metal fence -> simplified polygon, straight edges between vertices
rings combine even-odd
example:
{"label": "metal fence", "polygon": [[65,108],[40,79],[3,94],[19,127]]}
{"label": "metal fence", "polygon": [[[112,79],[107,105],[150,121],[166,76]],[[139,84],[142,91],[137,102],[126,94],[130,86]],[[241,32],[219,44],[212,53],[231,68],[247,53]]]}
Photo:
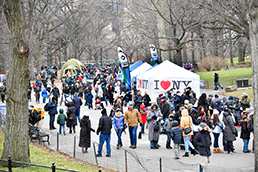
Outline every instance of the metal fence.
{"label": "metal fence", "polygon": [[34,166],[42,168],[47,168],[52,170],[52,172],[56,172],[56,170],[66,171],[73,172],[78,172],[80,171],[66,169],[60,168],[58,168],[56,167],[54,161],[51,166],[47,166],[35,164],[23,162],[17,161],[12,161],[11,157],[9,157],[8,160],[4,159],[0,159],[0,162],[7,162],[8,171],[4,170],[0,170],[0,171],[5,172],[12,172],[13,164],[18,164],[26,166]]}

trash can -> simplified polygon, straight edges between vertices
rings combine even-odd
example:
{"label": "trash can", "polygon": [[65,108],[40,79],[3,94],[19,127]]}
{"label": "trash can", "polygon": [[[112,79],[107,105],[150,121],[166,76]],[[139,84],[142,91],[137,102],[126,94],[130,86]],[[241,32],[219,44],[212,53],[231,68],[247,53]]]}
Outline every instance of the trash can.
{"label": "trash can", "polygon": [[239,79],[237,81],[236,79],[237,85],[237,87],[242,87],[242,81],[243,80]]}
{"label": "trash can", "polygon": [[248,79],[246,77],[244,80],[243,78],[243,83],[244,87],[248,87],[249,86],[248,83]]}

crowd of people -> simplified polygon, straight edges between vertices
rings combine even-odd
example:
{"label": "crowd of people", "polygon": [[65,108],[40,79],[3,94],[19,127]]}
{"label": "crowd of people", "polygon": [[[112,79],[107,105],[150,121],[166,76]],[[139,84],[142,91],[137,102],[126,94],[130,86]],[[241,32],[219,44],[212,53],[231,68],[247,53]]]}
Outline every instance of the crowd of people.
{"label": "crowd of people", "polygon": [[[80,128],[80,140],[79,145],[82,149],[83,153],[87,152],[91,141],[91,132],[99,133],[99,146],[97,156],[101,158],[103,145],[106,141],[107,151],[107,157],[111,157],[110,136],[113,127],[117,135],[117,149],[123,148],[122,134],[128,128],[130,139],[130,148],[137,149],[137,139],[142,134],[148,134],[148,138],[150,142],[150,149],[159,149],[160,145],[159,142],[160,134],[167,134],[167,139],[165,147],[168,149],[174,149],[175,159],[180,159],[179,149],[184,149],[185,152],[183,157],[189,157],[190,153],[194,155],[199,154],[205,158],[204,168],[209,162],[209,157],[211,156],[210,147],[213,143],[213,153],[230,153],[235,151],[233,143],[238,135],[237,127],[241,127],[241,131],[240,138],[243,139],[243,153],[249,153],[255,149],[248,149],[250,137],[252,131],[253,119],[252,113],[248,110],[250,107],[250,99],[246,93],[243,94],[241,99],[232,96],[219,98],[219,95],[208,95],[204,92],[198,99],[192,87],[187,87],[183,93],[179,91],[170,90],[165,94],[160,94],[155,100],[151,100],[147,92],[142,95],[141,90],[136,90],[135,84],[131,91],[127,89],[125,83],[119,82],[116,78],[116,66],[112,66],[96,73],[93,83],[88,82],[88,74],[92,69],[88,68],[82,73],[72,76],[65,73],[62,77],[62,85],[60,89],[55,85],[55,81],[50,83],[48,81],[48,77],[40,76],[41,79],[36,81],[34,89],[37,103],[40,103],[40,95],[42,95],[43,103],[46,103],[46,99],[52,94],[52,101],[46,104],[44,110],[49,112],[50,117],[49,126],[51,131],[56,129],[54,125],[55,117],[58,113],[58,98],[61,98],[60,105],[64,101],[67,108],[65,116],[64,110],[60,108],[57,122],[60,126],[58,131],[66,135],[65,124],[69,129],[69,133],[76,132],[75,127],[79,122]],[[89,109],[93,109],[93,101],[95,110],[100,109],[102,115],[96,130],[92,128],[88,112],[84,114],[81,120],[80,107],[83,105],[88,106]],[[42,118],[41,111],[32,110],[30,114],[35,117],[30,121],[34,126],[36,121]],[[110,105],[112,108],[108,114],[106,107]],[[211,140],[210,134],[213,134],[215,140]],[[220,135],[222,138],[222,143],[218,143]],[[137,137],[138,126],[140,126],[140,132]],[[57,77],[54,70],[53,78]],[[31,91],[27,97],[30,100]],[[43,91],[40,90],[43,84]],[[30,83],[28,89],[31,90]],[[174,145],[170,144],[173,140]]]}

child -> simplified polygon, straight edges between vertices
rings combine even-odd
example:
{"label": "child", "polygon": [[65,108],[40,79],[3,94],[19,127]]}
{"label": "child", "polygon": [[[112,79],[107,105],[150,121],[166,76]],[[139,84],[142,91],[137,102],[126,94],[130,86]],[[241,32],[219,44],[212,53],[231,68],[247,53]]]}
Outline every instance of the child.
{"label": "child", "polygon": [[248,146],[250,137],[250,132],[247,127],[247,118],[246,114],[244,114],[242,115],[241,126],[241,133],[240,138],[243,139],[244,144],[243,148],[243,152],[245,153],[249,153],[252,151],[248,150]]}
{"label": "child", "polygon": [[100,109],[101,109],[101,102],[99,98],[97,98],[95,102],[95,110]]}
{"label": "child", "polygon": [[65,114],[63,114],[63,109],[61,109],[63,108],[59,109],[59,114],[57,119],[57,123],[60,125],[59,130],[60,135],[61,134],[61,130],[63,127],[63,134],[66,135],[65,130],[65,122],[67,118]]}
{"label": "child", "polygon": [[171,137],[174,142],[174,152],[175,156],[174,159],[179,159],[180,153],[180,145],[182,142],[182,131],[177,121],[172,121]]}
{"label": "child", "polygon": [[43,103],[47,102],[46,101],[47,96],[47,92],[45,88],[44,89],[41,94],[43,98]]}
{"label": "child", "polygon": [[147,119],[146,117],[147,113],[147,111],[145,109],[145,105],[143,104],[141,106],[140,104],[140,109],[139,113],[140,111],[142,121],[140,122],[142,122],[141,131],[142,134],[145,134],[144,130]]}
{"label": "child", "polygon": [[169,120],[166,121],[165,125],[165,129],[167,134],[167,138],[166,147],[168,149],[172,149],[170,142],[171,144],[171,134],[170,134],[172,127],[173,115],[171,115],[173,114],[169,115]]}
{"label": "child", "polygon": [[92,108],[93,110],[93,105],[92,104],[93,100],[93,96],[90,90],[89,91],[86,96],[87,98],[86,99],[86,103],[84,104],[88,105],[88,108],[91,109]]}
{"label": "child", "polygon": [[210,163],[209,157],[211,156],[210,148],[212,144],[210,135],[208,129],[208,127],[206,123],[203,122],[200,124],[201,130],[195,137],[194,142],[198,149],[201,156],[203,156],[205,158],[205,162],[202,165],[204,171],[207,171],[207,167],[208,163]]}

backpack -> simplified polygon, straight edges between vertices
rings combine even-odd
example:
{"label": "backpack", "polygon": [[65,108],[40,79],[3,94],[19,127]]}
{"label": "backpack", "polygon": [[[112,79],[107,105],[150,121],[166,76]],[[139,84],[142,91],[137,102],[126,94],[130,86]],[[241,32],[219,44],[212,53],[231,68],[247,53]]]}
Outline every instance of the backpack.
{"label": "backpack", "polygon": [[49,111],[50,110],[49,105],[49,103],[47,103],[46,105],[45,103],[44,110],[45,111]]}
{"label": "backpack", "polygon": [[252,132],[253,130],[253,115],[251,115],[247,122],[247,127],[248,131]]}

